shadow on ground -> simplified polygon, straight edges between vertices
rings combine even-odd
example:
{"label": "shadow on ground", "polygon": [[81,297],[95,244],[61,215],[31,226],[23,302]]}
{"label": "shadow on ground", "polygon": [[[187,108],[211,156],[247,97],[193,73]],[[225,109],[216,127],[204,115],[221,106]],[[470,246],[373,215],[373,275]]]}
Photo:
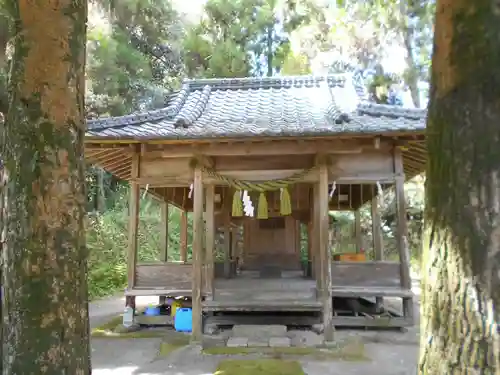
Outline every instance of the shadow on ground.
{"label": "shadow on ground", "polygon": [[[213,375],[220,361],[228,358],[235,359],[245,359],[260,358],[257,354],[244,355],[210,355],[202,354],[200,346],[188,346],[176,348],[167,355],[160,353],[165,338],[149,338],[92,338],[92,353],[93,375]],[[415,327],[410,328],[406,333],[397,331],[375,332],[365,331],[341,330],[337,331],[337,337],[353,336],[360,337],[365,344],[365,352],[369,360],[365,362],[354,362],[335,360],[319,361],[312,358],[302,357],[298,359],[306,375],[415,375],[418,357],[418,318]],[[114,298],[92,303],[90,314],[92,328],[96,327],[123,310],[124,302],[122,298]],[[420,293],[418,280],[413,285],[414,292],[418,297]],[[418,317],[419,310],[418,301],[415,305],[415,316]],[[150,298],[141,302],[145,305],[155,300]]]}
{"label": "shadow on ground", "polygon": [[[232,355],[218,355],[202,354],[201,347],[189,345],[175,349],[169,353],[162,353],[162,338],[132,339],[115,339],[97,338],[92,340],[93,354],[93,375],[213,375],[220,361],[230,358],[235,359],[255,359],[262,358],[262,354]],[[308,356],[295,356],[281,355],[278,359],[294,359],[299,361],[306,375],[411,375],[415,374],[417,362],[418,346],[416,341],[401,340],[401,332],[393,332],[378,336],[377,340],[373,340],[374,336],[366,332],[359,336],[363,338],[367,360],[361,361],[333,360],[321,360]],[[339,331],[337,336],[356,335],[354,331]]]}

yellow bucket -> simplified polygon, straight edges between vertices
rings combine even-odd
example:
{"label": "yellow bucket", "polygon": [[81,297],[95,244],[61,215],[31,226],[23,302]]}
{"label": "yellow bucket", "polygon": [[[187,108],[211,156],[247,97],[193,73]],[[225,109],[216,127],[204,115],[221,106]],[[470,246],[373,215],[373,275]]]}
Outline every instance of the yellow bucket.
{"label": "yellow bucket", "polygon": [[182,307],[182,305],[181,301],[176,301],[178,300],[174,301],[173,301],[170,306],[171,306],[171,316],[174,317],[175,317],[177,309]]}

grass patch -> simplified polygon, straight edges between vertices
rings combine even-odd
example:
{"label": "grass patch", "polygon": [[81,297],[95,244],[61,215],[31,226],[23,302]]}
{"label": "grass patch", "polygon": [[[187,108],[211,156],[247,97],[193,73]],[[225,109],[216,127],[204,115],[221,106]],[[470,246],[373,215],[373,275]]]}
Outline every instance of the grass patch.
{"label": "grass patch", "polygon": [[213,347],[204,349],[202,353],[210,355],[246,355],[257,354],[277,359],[289,356],[292,357],[309,357],[313,359],[326,361],[331,360],[356,361],[366,361],[370,359],[365,355],[365,350],[363,342],[359,340],[354,340],[323,348],[309,347],[220,347]]}
{"label": "grass patch", "polygon": [[214,375],[305,375],[305,374],[299,362],[295,361],[286,361],[274,359],[261,359],[257,360],[225,360],[220,362]]}

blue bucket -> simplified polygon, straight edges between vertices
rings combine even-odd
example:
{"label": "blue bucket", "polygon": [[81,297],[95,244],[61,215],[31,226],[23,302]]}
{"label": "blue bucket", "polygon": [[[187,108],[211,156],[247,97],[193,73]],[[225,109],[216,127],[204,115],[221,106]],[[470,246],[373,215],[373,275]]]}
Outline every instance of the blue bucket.
{"label": "blue bucket", "polygon": [[174,327],[176,331],[181,332],[192,332],[192,309],[190,308],[178,308],[176,314],[174,323]]}
{"label": "blue bucket", "polygon": [[159,307],[147,307],[144,312],[144,315],[149,316],[158,316],[161,314],[160,309]]}

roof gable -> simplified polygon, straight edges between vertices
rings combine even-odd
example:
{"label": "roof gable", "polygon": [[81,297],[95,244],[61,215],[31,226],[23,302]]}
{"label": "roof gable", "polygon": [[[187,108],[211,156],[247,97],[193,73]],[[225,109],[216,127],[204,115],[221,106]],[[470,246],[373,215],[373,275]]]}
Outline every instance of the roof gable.
{"label": "roof gable", "polygon": [[145,139],[155,138],[176,139],[202,139],[218,137],[297,136],[312,136],[346,134],[380,134],[394,132],[422,132],[425,128],[426,111],[421,109],[410,109],[393,106],[367,103],[365,89],[356,83],[351,75],[342,75],[257,78],[188,80],[184,82],[180,91],[171,95],[165,108],[158,110],[143,112],[126,116],[89,120],[87,136],[95,137]]}

